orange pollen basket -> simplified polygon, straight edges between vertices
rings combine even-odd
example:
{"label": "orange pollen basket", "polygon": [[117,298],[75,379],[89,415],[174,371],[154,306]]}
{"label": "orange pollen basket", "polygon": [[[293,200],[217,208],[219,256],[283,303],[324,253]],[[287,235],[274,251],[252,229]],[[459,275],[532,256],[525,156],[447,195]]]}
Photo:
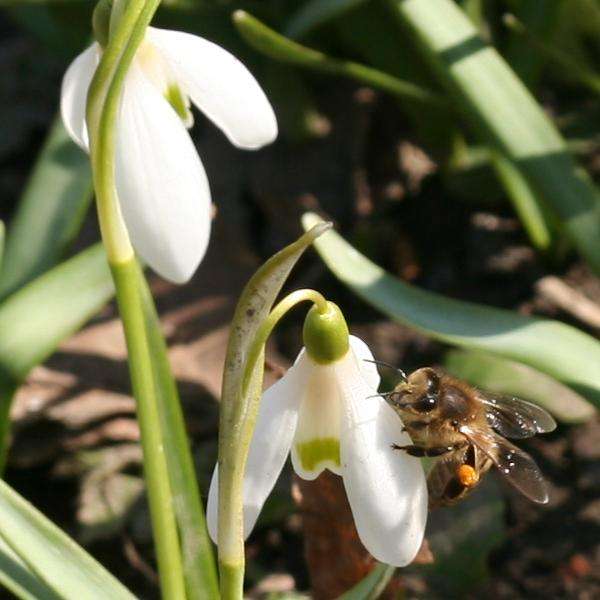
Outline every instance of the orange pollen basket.
{"label": "orange pollen basket", "polygon": [[475,469],[468,465],[462,464],[457,470],[457,476],[461,484],[466,487],[471,487],[477,484],[479,480],[479,476]]}

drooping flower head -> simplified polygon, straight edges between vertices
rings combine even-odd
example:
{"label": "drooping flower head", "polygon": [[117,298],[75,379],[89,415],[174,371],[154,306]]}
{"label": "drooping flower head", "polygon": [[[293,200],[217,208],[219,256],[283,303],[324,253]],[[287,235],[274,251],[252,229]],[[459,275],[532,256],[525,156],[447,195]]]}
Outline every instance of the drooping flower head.
{"label": "drooping flower head", "polygon": [[[403,566],[412,561],[422,542],[427,514],[427,492],[424,474],[419,460],[405,453],[393,450],[392,444],[411,444],[397,413],[376,392],[380,380],[371,353],[364,341],[349,335],[343,316],[336,306],[329,302],[329,313],[321,314],[314,308],[310,311],[304,326],[304,347],[287,373],[263,394],[247,461],[243,487],[244,517],[244,535],[248,536],[290,453],[294,470],[303,479],[314,480],[325,468],[342,477],[359,536],[366,548],[377,559],[390,565]],[[215,469],[209,492],[207,515],[209,531],[213,540],[217,541],[218,468]]]}
{"label": "drooping flower head", "polygon": [[[186,128],[193,124],[190,102],[194,104],[223,131],[230,141],[239,148],[256,149],[273,141],[277,135],[277,124],[273,110],[259,84],[241,62],[219,46],[195,35],[149,27],[126,77],[117,124],[117,144],[115,173],[120,207],[135,250],[154,270],[167,279],[179,283],[188,281],[205,254],[210,234],[211,195],[205,171]],[[68,133],[79,146],[88,151],[88,136],[85,119],[87,91],[102,53],[102,46],[95,42],[72,62],[63,79],[61,94],[61,114]]]}

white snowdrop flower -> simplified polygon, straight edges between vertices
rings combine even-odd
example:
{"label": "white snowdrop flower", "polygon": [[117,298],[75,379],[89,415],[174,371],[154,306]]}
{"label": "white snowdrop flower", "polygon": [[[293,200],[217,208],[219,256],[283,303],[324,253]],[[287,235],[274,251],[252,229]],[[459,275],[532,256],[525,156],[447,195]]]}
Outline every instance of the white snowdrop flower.
{"label": "white snowdrop flower", "polygon": [[[235,146],[246,149],[256,149],[273,141],[277,135],[277,123],[272,107],[256,80],[241,62],[222,48],[200,37],[186,33],[149,27],[126,76],[117,123],[116,178],[121,210],[134,247],[143,260],[163,277],[177,283],[185,282],[191,277],[205,254],[210,234],[211,195],[205,171],[193,143],[186,130],[194,122],[189,109],[190,101],[221,129]],[[78,145],[88,152],[85,112],[87,92],[102,52],[101,46],[95,42],[72,62],[63,78],[61,94],[61,113],[67,131]]]}
{"label": "white snowdrop flower", "polygon": [[[369,349],[360,338],[349,336],[341,311],[329,302],[334,319],[342,318],[345,333],[332,340],[328,351],[320,352],[328,342],[324,336],[311,335],[309,322],[318,314],[314,307],[309,313],[304,330],[305,345],[294,364],[281,379],[263,393],[253,437],[250,445],[243,486],[244,536],[250,535],[267,496],[272,490],[290,451],[293,468],[300,477],[313,481],[325,468],[342,477],[359,536],[365,547],[375,558],[390,565],[405,566],[413,560],[422,543],[427,515],[427,491],[424,472],[418,459],[392,448],[392,444],[412,444],[398,415],[376,392],[379,382],[379,376]],[[207,511],[208,528],[213,541],[217,541],[218,468],[215,468],[209,492]]]}

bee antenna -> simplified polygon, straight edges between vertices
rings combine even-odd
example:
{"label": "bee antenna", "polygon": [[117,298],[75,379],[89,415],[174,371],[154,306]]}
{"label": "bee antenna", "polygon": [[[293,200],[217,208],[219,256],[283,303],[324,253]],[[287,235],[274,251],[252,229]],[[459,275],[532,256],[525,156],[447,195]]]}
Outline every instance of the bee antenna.
{"label": "bee antenna", "polygon": [[379,393],[371,396],[368,396],[367,399],[372,398],[381,397],[385,399],[389,398],[394,392],[394,390],[391,390],[391,391]]}
{"label": "bee antenna", "polygon": [[390,364],[383,361],[374,360],[368,359],[362,359],[366,362],[374,363],[374,364],[387,367],[394,370],[398,373],[399,373],[404,382],[408,380],[407,376],[405,372],[401,369],[395,366]]}

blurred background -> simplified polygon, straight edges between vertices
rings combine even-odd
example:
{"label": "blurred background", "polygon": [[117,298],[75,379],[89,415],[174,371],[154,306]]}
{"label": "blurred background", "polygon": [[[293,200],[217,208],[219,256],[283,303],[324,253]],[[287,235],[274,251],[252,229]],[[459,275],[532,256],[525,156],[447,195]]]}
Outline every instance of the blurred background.
{"label": "blurred background", "polygon": [[[239,152],[197,111],[192,135],[207,171],[216,207],[208,256],[189,285],[177,288],[155,277],[151,279],[185,408],[204,494],[215,459],[220,382],[229,323],[241,288],[258,265],[301,233],[299,217],[308,207],[330,217],[347,241],[399,279],[442,296],[558,319],[597,337],[600,327],[600,279],[575,249],[553,204],[529,186],[509,157],[501,156],[469,114],[475,109],[450,93],[409,30],[403,30],[385,1],[167,0],[159,10],[155,25],[197,33],[228,48],[254,72],[274,105],[282,132],[276,144],[255,153]],[[600,422],[585,396],[518,363],[501,364],[487,356],[455,349],[384,316],[337,281],[314,251],[308,252],[291,278],[288,287],[315,287],[343,308],[352,331],[367,341],[376,357],[409,371],[425,365],[441,365],[478,385],[496,387],[539,401],[547,396],[566,413],[575,405],[579,412],[551,434],[523,442],[551,483],[551,502],[543,507],[533,505],[493,475],[462,505],[433,512],[426,535],[433,560],[400,571],[393,593],[408,598],[600,598]],[[30,372],[13,405],[14,435],[6,480],[83,544],[142,599],[158,597],[133,401],[130,395],[124,340],[114,306],[111,302],[80,331],[64,341],[53,356]],[[92,2],[81,0],[0,0],[0,216],[10,231],[0,281],[4,298],[63,258],[99,240],[86,156],[65,138],[57,118],[61,78],[70,61],[89,43]],[[595,0],[465,0],[456,2],[484,41],[498,50],[562,134],[578,166],[594,181],[600,176],[600,3]],[[247,546],[248,593],[253,597],[335,597],[316,581],[318,570],[309,572],[303,542],[303,487],[285,470]],[[366,66],[428,92],[433,102],[409,91],[392,94],[338,61],[325,72],[265,56],[243,38],[232,23],[231,14],[240,7],[272,28],[332,57]],[[271,382],[293,361],[301,343],[302,310],[285,319],[271,342],[267,375]],[[44,151],[61,183],[38,188],[30,177]],[[38,247],[36,259],[17,269],[19,258]],[[357,569],[356,565],[326,564],[326,570]],[[385,373],[384,389],[394,386],[393,375]],[[63,171],[75,175],[65,183]]]}

